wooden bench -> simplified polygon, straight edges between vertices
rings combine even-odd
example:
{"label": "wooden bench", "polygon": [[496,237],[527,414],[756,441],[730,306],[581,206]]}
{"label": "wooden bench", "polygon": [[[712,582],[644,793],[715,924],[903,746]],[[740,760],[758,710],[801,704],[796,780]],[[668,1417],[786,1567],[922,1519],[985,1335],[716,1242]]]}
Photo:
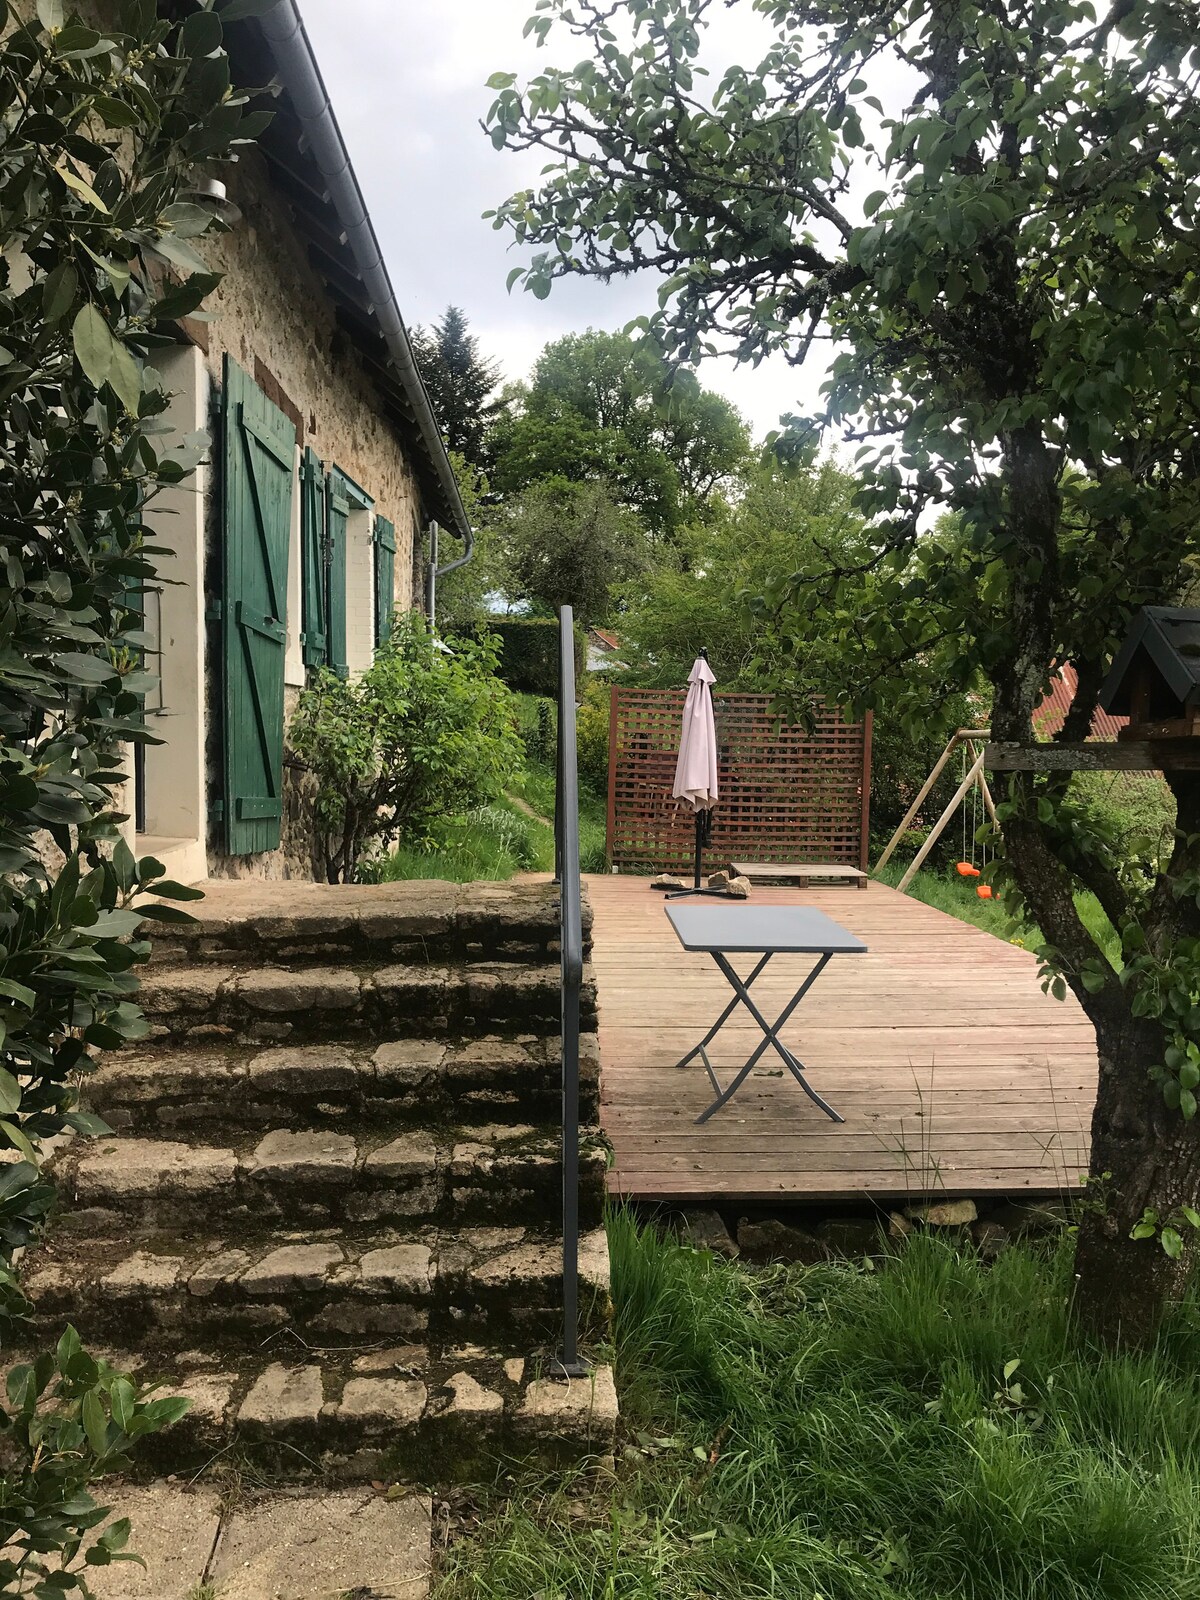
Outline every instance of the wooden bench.
{"label": "wooden bench", "polygon": [[862,890],[868,887],[868,874],[860,868],[845,864],[799,863],[735,863],[730,864],[729,870],[732,874],[745,877],[753,883],[768,885],[793,885],[806,886],[818,883],[854,884]]}

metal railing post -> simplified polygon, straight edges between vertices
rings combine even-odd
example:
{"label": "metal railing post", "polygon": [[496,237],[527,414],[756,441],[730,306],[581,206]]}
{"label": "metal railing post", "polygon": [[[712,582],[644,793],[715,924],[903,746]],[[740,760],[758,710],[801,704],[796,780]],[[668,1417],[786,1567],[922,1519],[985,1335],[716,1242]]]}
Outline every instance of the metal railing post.
{"label": "metal railing post", "polygon": [[563,1321],[562,1350],[554,1366],[561,1375],[579,1378],[591,1370],[578,1356],[579,1165],[579,1047],[583,958],[576,726],[573,608],[563,606],[560,611],[560,653],[556,806],[556,851],[560,897],[560,928],[562,1019]]}

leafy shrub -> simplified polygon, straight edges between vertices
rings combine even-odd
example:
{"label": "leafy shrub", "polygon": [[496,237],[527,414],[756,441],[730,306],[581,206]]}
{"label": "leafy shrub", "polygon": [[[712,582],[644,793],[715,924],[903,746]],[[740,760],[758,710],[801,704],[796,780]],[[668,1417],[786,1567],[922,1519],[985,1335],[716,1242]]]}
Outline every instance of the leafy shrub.
{"label": "leafy shrub", "polygon": [[577,736],[579,780],[599,796],[607,796],[609,756],[610,693],[607,686],[590,680],[584,691],[577,713]]}
{"label": "leafy shrub", "polygon": [[[18,1153],[0,1181],[0,1320],[19,1323],[27,1309],[13,1268],[14,1252],[35,1236],[54,1194],[37,1170],[42,1141],[67,1130],[86,1135],[108,1130],[78,1108],[76,1080],[94,1049],[113,1048],[144,1033],[134,968],[149,954],[142,919],[179,920],[186,914],[159,899],[190,898],[151,858],[137,863],[119,837],[125,749],[149,737],[140,710],[156,680],[143,663],[142,598],[156,578],[146,513],[161,489],[182,481],[207,448],[201,435],[171,447],[161,419],[170,401],[150,360],[167,324],[196,310],[215,283],[192,243],[220,223],[208,208],[179,198],[185,175],[200,161],[221,159],[265,124],[231,88],[218,17],[193,11],[179,24],[142,0],[118,0],[103,9],[113,26],[103,32],[56,0],[39,0],[34,20],[17,23],[0,0],[0,255],[1,426],[0,431],[0,996],[0,1151]],[[56,1350],[10,1372],[0,1416],[0,1592],[89,1593],[83,1576],[42,1576],[48,1557],[95,1566],[125,1555],[119,1526],[83,1548],[104,1515],[86,1485],[124,1463],[129,1444],[180,1415],[183,1401],[143,1403],[129,1380],[87,1357],[70,1329]]]}
{"label": "leafy shrub", "polygon": [[444,646],[417,616],[400,616],[369,669],[354,683],[325,670],[301,696],[290,728],[291,745],[317,778],[316,819],[329,882],[350,881],[367,851],[399,840],[418,845],[431,840],[436,823],[496,795],[518,766],[521,752],[512,696],[496,675],[496,651],[491,641],[453,640]]}

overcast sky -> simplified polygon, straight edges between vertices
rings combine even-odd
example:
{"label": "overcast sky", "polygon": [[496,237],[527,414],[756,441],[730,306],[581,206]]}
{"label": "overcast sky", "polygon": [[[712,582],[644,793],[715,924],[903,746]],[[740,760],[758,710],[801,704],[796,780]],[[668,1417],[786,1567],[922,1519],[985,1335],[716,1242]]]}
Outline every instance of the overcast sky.
{"label": "overcast sky", "polygon": [[[527,73],[577,59],[581,51],[564,33],[539,53],[521,34],[534,0],[300,0],[302,12],[389,267],[402,313],[410,324],[432,322],[450,302],[463,307],[485,353],[500,359],[506,377],[524,377],[546,341],[589,326],[615,330],[654,305],[653,287],[641,281],[606,286],[586,280],[557,284],[546,302],[504,286],[508,271],[522,259],[481,215],[521,186],[533,183],[544,159],[496,152],[478,125],[494,97],[484,81],[498,69]],[[711,360],[701,370],[701,381],[729,396],[760,435],[776,425],[780,413],[813,405],[823,372],[814,361],[800,375],[781,362],[750,370]],[[710,42],[713,65],[758,61],[770,37],[764,23],[745,0],[731,13],[717,7]]]}

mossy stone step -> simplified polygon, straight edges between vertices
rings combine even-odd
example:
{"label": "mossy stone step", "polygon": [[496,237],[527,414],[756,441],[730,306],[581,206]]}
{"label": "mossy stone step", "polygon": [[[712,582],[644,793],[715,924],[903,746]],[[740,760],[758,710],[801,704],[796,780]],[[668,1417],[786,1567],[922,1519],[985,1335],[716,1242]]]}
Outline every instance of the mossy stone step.
{"label": "mossy stone step", "polygon": [[380,1343],[368,1350],[266,1352],[212,1356],[196,1351],[169,1358],[110,1350],[107,1358],[145,1382],[162,1380],[162,1393],[183,1394],[192,1401],[190,1412],[170,1429],[139,1442],[135,1465],[142,1472],[193,1476],[211,1463],[218,1452],[243,1460],[262,1473],[295,1483],[401,1481],[437,1484],[491,1479],[499,1461],[534,1461],[549,1465],[612,1454],[619,1413],[612,1369],[600,1360],[590,1377],[565,1381],[549,1376],[541,1357],[509,1357],[488,1346],[465,1345],[434,1354],[421,1344]]}
{"label": "mossy stone step", "polygon": [[[87,1236],[125,1238],[138,1231],[193,1225],[209,1232],[232,1233],[279,1225],[290,1228],[414,1221],[537,1225],[559,1214],[561,1199],[561,1136],[528,1126],[499,1124],[432,1130],[282,1128],[217,1145],[116,1136],[74,1142],[55,1164],[56,1178],[75,1204],[63,1214],[58,1228]],[[584,1137],[581,1161],[580,1209],[583,1227],[597,1226],[602,1218],[607,1153],[597,1134]]]}
{"label": "mossy stone step", "polygon": [[[83,1087],[84,1102],[116,1129],[150,1135],[204,1128],[334,1126],[357,1119],[406,1127],[479,1117],[490,1121],[555,1122],[561,1109],[561,1066],[559,1037],[488,1035],[467,1040],[425,1039],[251,1046],[222,1043],[142,1048],[107,1054]],[[595,1034],[581,1038],[581,1116],[586,1124],[598,1120],[599,1056]]]}
{"label": "mossy stone step", "polygon": [[[562,1240],[556,1235],[519,1228],[476,1229],[265,1234],[198,1242],[174,1233],[136,1241],[52,1239],[32,1257],[26,1281],[38,1324],[53,1331],[67,1314],[92,1338],[123,1344],[135,1337],[142,1351],[241,1348],[292,1351],[376,1340],[419,1339],[443,1348],[470,1339],[506,1338],[525,1350],[556,1339],[561,1317]],[[581,1239],[579,1280],[582,1326],[592,1341],[606,1338],[610,1313],[607,1241],[601,1228]]]}
{"label": "mossy stone step", "polygon": [[[148,969],[138,998],[151,1024],[151,1038],[164,1041],[201,1043],[206,1041],[289,1042],[459,1034],[554,1032],[562,1015],[559,966],[486,963],[446,967],[427,965],[286,967],[249,962],[238,966],[207,963]],[[595,984],[589,973],[584,984],[581,1022],[585,1032],[596,1029]]]}
{"label": "mossy stone step", "polygon": [[[238,963],[250,955],[260,964],[417,963],[485,960],[540,961],[558,957],[560,907],[557,887],[546,882],[462,884],[433,880],[377,885],[335,885],[241,881],[205,884],[205,899],[187,905],[195,923],[168,927],[155,923],[147,929],[155,944],[151,963]],[[584,904],[584,934],[590,942],[591,910]]]}

